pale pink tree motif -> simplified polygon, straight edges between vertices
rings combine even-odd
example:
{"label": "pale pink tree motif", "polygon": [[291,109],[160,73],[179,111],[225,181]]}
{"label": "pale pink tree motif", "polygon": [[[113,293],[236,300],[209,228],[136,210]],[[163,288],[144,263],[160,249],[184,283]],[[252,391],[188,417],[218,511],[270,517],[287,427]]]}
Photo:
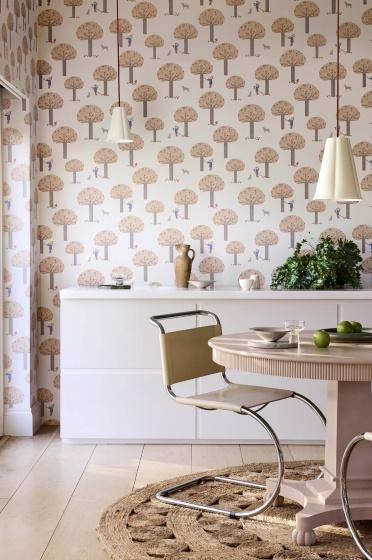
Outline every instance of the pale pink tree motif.
{"label": "pale pink tree motif", "polygon": [[238,6],[244,5],[245,4],[245,0],[226,0],[226,4],[229,6],[233,6],[233,17],[236,18],[238,17]]}
{"label": "pale pink tree motif", "polygon": [[27,356],[30,352],[30,337],[24,336],[22,336],[15,340],[12,345],[12,351],[16,354],[23,354],[23,370],[27,370],[28,363]]}
{"label": "pale pink tree motif", "polygon": [[125,266],[116,266],[112,271],[110,275],[111,279],[114,280],[116,275],[120,275],[124,277],[126,281],[130,281],[133,277],[133,273],[131,269]]}
{"label": "pale pink tree motif", "polygon": [[293,114],[294,112],[294,108],[292,104],[287,101],[283,100],[276,102],[272,105],[271,112],[274,116],[280,116],[281,120],[281,129],[284,130],[285,126],[285,116],[288,116]]}
{"label": "pale pink tree motif", "polygon": [[224,106],[225,102],[224,98],[217,92],[211,91],[205,93],[200,97],[199,102],[199,106],[203,109],[209,109],[210,117],[209,124],[214,125],[215,123],[215,119],[214,110],[220,108]]}
{"label": "pale pink tree motif", "polygon": [[270,95],[270,81],[278,79],[279,75],[279,72],[276,67],[270,64],[263,64],[257,68],[255,72],[255,76],[256,80],[263,81],[265,82],[265,95]]}
{"label": "pale pink tree motif", "polygon": [[27,268],[29,268],[31,264],[30,259],[30,252],[26,250],[21,250],[14,254],[12,258],[12,265],[16,268],[22,268],[23,272],[23,283],[27,285]]}
{"label": "pale pink tree motif", "polygon": [[120,203],[120,213],[124,213],[124,201],[125,199],[129,199],[133,197],[133,193],[132,189],[128,186],[123,184],[118,184],[111,189],[110,194],[111,198],[115,199],[119,199]]}
{"label": "pale pink tree motif", "polygon": [[239,279],[248,279],[253,275],[259,275],[260,285],[262,289],[265,283],[265,277],[261,272],[256,269],[248,269],[240,274]]}
{"label": "pale pink tree motif", "polygon": [[169,167],[169,181],[174,181],[174,165],[179,164],[183,162],[185,158],[183,151],[179,148],[175,146],[167,146],[160,150],[157,157],[159,163],[163,164],[167,164]]}
{"label": "pale pink tree motif", "polygon": [[353,204],[358,204],[358,201],[337,201],[338,206],[339,205],[343,205],[345,204],[346,211],[345,216],[346,219],[351,219],[351,210],[350,206]]}
{"label": "pale pink tree motif", "polygon": [[243,254],[245,251],[245,247],[242,242],[237,241],[233,241],[229,243],[228,243],[226,247],[226,253],[229,254],[233,254],[234,258],[233,263],[231,263],[235,266],[238,266],[238,259],[237,261],[238,254]]}
{"label": "pale pink tree motif", "polygon": [[315,220],[314,224],[320,224],[322,223],[318,221],[318,217],[320,212],[324,212],[326,209],[326,205],[321,201],[317,200],[313,200],[308,203],[306,207],[306,210],[311,213],[314,213]]}
{"label": "pale pink tree motif", "polygon": [[37,314],[37,321],[40,322],[40,331],[41,335],[44,335],[44,330],[45,322],[49,322],[53,320],[53,314],[51,310],[49,308],[45,307],[38,307]]}
{"label": "pale pink tree motif", "polygon": [[326,128],[326,122],[323,118],[319,117],[313,117],[308,120],[307,125],[306,125],[309,130],[314,130],[315,134],[315,136],[314,141],[318,142],[319,138],[318,131]]}
{"label": "pale pink tree motif", "polygon": [[52,138],[53,142],[57,143],[61,143],[63,146],[63,158],[67,160],[67,147],[68,143],[72,143],[76,142],[77,138],[77,134],[76,134],[75,130],[70,127],[66,126],[62,126],[53,131]]}
{"label": "pale pink tree motif", "polygon": [[117,79],[117,72],[112,66],[108,65],[101,65],[94,70],[93,77],[94,81],[103,81],[104,89],[103,95],[106,96],[108,95],[108,82],[113,81]]}
{"label": "pale pink tree motif", "polygon": [[54,275],[60,273],[64,272],[64,265],[62,261],[58,258],[54,257],[46,257],[40,262],[39,266],[39,270],[41,274],[49,274],[50,280],[50,289],[53,290],[55,289],[54,284]]}
{"label": "pale pink tree motif", "polygon": [[292,198],[294,194],[294,190],[290,187],[290,185],[284,183],[280,183],[272,188],[271,193],[272,198],[281,200],[281,212],[285,211],[284,203],[285,205],[285,198]]}
{"label": "pale pink tree motif", "polygon": [[65,252],[68,254],[72,254],[73,256],[73,265],[76,266],[78,265],[77,259],[77,255],[80,254],[84,253],[85,249],[84,245],[80,242],[76,241],[71,241],[73,242],[68,243],[65,248]]}
{"label": "pale pink tree motif", "polygon": [[63,106],[64,102],[61,96],[56,93],[48,92],[40,96],[38,100],[38,105],[39,109],[44,110],[48,110],[48,114],[49,118],[48,124],[53,127],[54,123],[54,110],[61,109]]}
{"label": "pale pink tree motif", "polygon": [[213,148],[208,144],[203,142],[199,142],[192,147],[190,151],[190,155],[195,158],[199,158],[200,166],[200,171],[204,171],[204,166],[205,158],[211,157],[213,154]]}
{"label": "pale pink tree motif", "polygon": [[77,51],[72,45],[65,43],[61,43],[53,48],[51,54],[53,60],[62,61],[62,76],[67,76],[67,60],[71,60],[75,59],[77,55]]}
{"label": "pale pink tree motif", "polygon": [[361,141],[363,142],[359,142],[354,146],[353,150],[353,153],[354,157],[361,157],[362,166],[362,170],[365,171],[366,169],[366,157],[372,156],[372,143],[365,141]]}
{"label": "pale pink tree motif", "polygon": [[351,54],[351,39],[358,38],[361,34],[361,30],[357,24],[351,22],[347,22],[340,25],[339,32],[341,38],[346,38],[347,40],[347,48],[346,52]]}
{"label": "pale pink tree motif", "polygon": [[215,42],[215,26],[222,26],[225,20],[223,13],[218,10],[213,8],[211,8],[203,11],[200,15],[198,20],[200,25],[203,26],[209,27],[209,40],[211,43]]}
{"label": "pale pink tree motif", "polygon": [[163,130],[165,125],[163,120],[155,117],[156,118],[151,118],[146,121],[145,126],[146,130],[154,132],[153,133],[153,142],[157,142],[157,131],[159,130]]}
{"label": "pale pink tree motif", "polygon": [[363,224],[358,226],[353,229],[352,234],[353,239],[360,240],[362,241],[362,247],[361,252],[364,253],[366,252],[366,240],[372,239],[372,227],[368,225]]}
{"label": "pale pink tree motif", "polygon": [[199,269],[200,273],[205,274],[210,274],[210,281],[214,281],[215,275],[223,272],[225,267],[223,262],[219,258],[213,257],[206,257],[201,261],[199,265]]}
{"label": "pale pink tree motif", "polygon": [[3,218],[3,231],[8,233],[8,248],[13,250],[13,233],[22,231],[24,226],[23,222],[18,216],[14,215],[5,215]]}
{"label": "pale pink tree motif", "polygon": [[294,175],[294,179],[295,183],[300,184],[304,184],[305,191],[304,192],[306,201],[309,197],[309,184],[317,183],[319,176],[318,172],[314,168],[310,167],[301,167],[296,171]]}
{"label": "pale pink tree motif", "polygon": [[320,9],[316,3],[311,1],[306,0],[299,3],[296,7],[294,11],[294,15],[299,18],[304,18],[305,22],[305,33],[309,33],[310,18],[318,17],[320,13]]}
{"label": "pale pink tree motif", "polygon": [[255,187],[248,187],[244,189],[239,193],[238,200],[239,204],[244,205],[249,205],[250,212],[249,216],[249,220],[245,220],[251,222],[255,221],[254,214],[254,209],[255,205],[259,205],[263,204],[265,200],[265,196],[263,192],[259,189]]}
{"label": "pale pink tree motif", "polygon": [[346,122],[346,136],[351,136],[350,126],[350,122],[359,120],[360,116],[360,112],[359,111],[355,106],[349,105],[345,105],[345,106],[339,108],[339,120],[342,122]]}
{"label": "pale pink tree motif", "polygon": [[77,114],[77,118],[78,122],[83,123],[87,123],[89,128],[89,134],[88,138],[93,140],[93,124],[95,123],[102,122],[104,115],[103,111],[98,107],[94,105],[86,105],[79,109]]}
{"label": "pale pink tree motif", "polygon": [[24,313],[24,309],[21,304],[17,302],[12,300],[7,300],[9,301],[4,301],[3,308],[3,317],[8,320],[8,331],[10,336],[13,336],[14,332],[14,319],[23,317]]}
{"label": "pale pink tree motif", "polygon": [[42,254],[44,253],[44,240],[47,240],[52,238],[53,234],[52,230],[47,226],[43,225],[38,225],[37,228],[37,238],[40,242],[39,252]]}
{"label": "pale pink tree motif", "polygon": [[22,144],[23,140],[23,136],[20,131],[12,127],[6,127],[3,131],[3,141],[2,139],[3,146],[8,146],[8,163],[13,163],[13,146]]}
{"label": "pale pink tree motif", "polygon": [[189,212],[189,205],[193,205],[197,203],[198,197],[195,192],[189,189],[183,189],[178,191],[174,197],[174,201],[176,205],[184,205],[184,214],[183,219],[189,219],[188,210]]}
{"label": "pale pink tree motif", "polygon": [[255,53],[255,40],[264,38],[266,34],[266,30],[261,23],[254,21],[248,21],[241,26],[238,31],[238,35],[240,39],[246,40],[250,40],[250,50],[249,55],[254,57]]}
{"label": "pale pink tree motif", "polygon": [[224,208],[219,210],[214,214],[213,219],[213,223],[216,225],[222,225],[224,232],[224,241],[228,241],[228,228],[229,226],[237,224],[238,220],[238,215],[231,209]]}
{"label": "pale pink tree motif", "polygon": [[284,232],[282,233],[289,232],[290,234],[290,247],[293,248],[295,247],[295,233],[304,231],[305,227],[305,222],[299,217],[294,215],[290,215],[283,218],[279,225],[280,231]]}
{"label": "pale pink tree motif", "polygon": [[330,237],[335,244],[336,244],[338,240],[346,241],[346,236],[340,229],[336,228],[327,228],[321,233],[319,237],[319,241],[323,241],[322,240],[327,237]]}
{"label": "pale pink tree motif", "polygon": [[72,90],[72,101],[77,101],[76,95],[76,91],[83,88],[84,87],[84,83],[82,79],[81,78],[76,76],[72,76],[65,81],[64,84],[65,89],[70,90]]}
{"label": "pale pink tree motif", "polygon": [[173,85],[175,81],[181,81],[184,77],[184,71],[180,65],[173,63],[167,63],[162,66],[158,69],[157,76],[159,81],[168,81],[169,85],[169,92],[168,97],[173,99],[174,95],[174,89]]}
{"label": "pale pink tree motif", "polygon": [[372,191],[372,174],[370,174],[368,175],[362,179],[361,184],[361,189],[365,191]]}
{"label": "pale pink tree motif", "polygon": [[310,101],[319,99],[319,91],[314,85],[310,84],[303,84],[298,86],[294,92],[294,98],[298,101],[305,101],[305,116],[309,116]]}
{"label": "pale pink tree motif", "polygon": [[27,184],[30,180],[30,168],[29,164],[20,164],[16,166],[13,169],[11,173],[11,177],[13,181],[22,182],[23,188],[23,197],[27,197]]}
{"label": "pale pink tree motif", "polygon": [[53,298],[53,305],[58,308],[60,307],[60,296],[59,291]]}
{"label": "pale pink tree motif", "polygon": [[22,391],[18,388],[14,386],[6,387],[5,386],[4,393],[4,404],[8,404],[9,408],[13,408],[14,404],[20,404],[24,402],[24,395]]}
{"label": "pale pink tree motif", "polygon": [[210,203],[209,208],[215,208],[214,193],[223,190],[225,186],[223,179],[219,176],[214,174],[208,174],[203,177],[199,182],[199,189],[203,192],[210,192]]}
{"label": "pale pink tree motif", "polygon": [[42,11],[38,14],[37,23],[40,27],[47,27],[48,31],[47,40],[48,43],[53,43],[53,27],[62,25],[63,19],[61,15],[58,11],[52,9],[48,9]]}
{"label": "pale pink tree motif", "polygon": [[307,45],[311,47],[315,47],[315,58],[318,59],[319,57],[319,47],[324,46],[328,43],[327,42],[326,37],[325,38],[322,34],[316,33],[309,37],[307,41]]}
{"label": "pale pink tree motif", "polygon": [[188,126],[189,122],[196,122],[198,118],[198,113],[192,107],[188,106],[184,106],[176,110],[174,114],[174,121],[184,123],[184,132],[183,137],[189,137],[189,133]]}
{"label": "pale pink tree motif", "polygon": [[155,253],[149,250],[141,250],[134,255],[133,260],[134,265],[139,267],[143,267],[144,271],[144,282],[148,282],[148,266],[156,266],[158,262],[158,258]]}
{"label": "pale pink tree motif", "polygon": [[275,33],[280,33],[281,39],[281,47],[285,47],[285,45],[286,33],[290,33],[294,31],[294,25],[292,21],[288,18],[284,17],[280,17],[273,22],[271,26],[271,30]]}
{"label": "pale pink tree motif", "polygon": [[158,245],[165,247],[169,247],[169,263],[174,263],[174,246],[179,244],[183,244],[185,240],[184,235],[178,230],[173,228],[169,228],[164,230],[159,234],[158,239]]}
{"label": "pale pink tree motif", "polygon": [[61,178],[53,174],[48,174],[40,179],[38,183],[38,187],[41,192],[49,192],[49,208],[54,208],[54,192],[62,191],[64,187],[64,183]]}
{"label": "pale pink tree motif", "polygon": [[[319,77],[325,81],[329,80],[331,83],[331,97],[335,97],[336,95],[337,66],[337,62],[329,62],[322,66],[319,72]],[[341,64],[339,64],[339,80],[345,79],[347,72],[346,68]]]}
{"label": "pale pink tree motif", "polygon": [[145,41],[145,46],[152,49],[153,54],[152,59],[155,60],[157,59],[157,48],[164,46],[164,39],[159,35],[154,34],[149,36],[148,36]]}
{"label": "pale pink tree motif", "polygon": [[143,192],[144,200],[147,200],[148,192],[147,188],[149,184],[155,184],[158,180],[158,176],[153,169],[145,167],[137,170],[133,175],[132,181],[136,184],[143,185]]}
{"label": "pale pink tree motif", "polygon": [[263,163],[265,166],[265,178],[269,178],[269,165],[278,161],[279,157],[278,153],[272,148],[268,147],[265,147],[258,150],[255,155],[255,161],[258,163]]}
{"label": "pale pink tree motif", "polygon": [[109,246],[115,246],[118,242],[118,238],[115,233],[109,230],[102,230],[95,235],[94,240],[95,245],[104,247],[104,260],[109,260],[108,256],[108,252]]}
{"label": "pale pink tree motif", "polygon": [[54,387],[57,387],[55,388],[60,389],[60,374],[59,374],[54,377],[53,382]]}
{"label": "pale pink tree motif", "polygon": [[42,172],[43,168],[44,158],[48,158],[52,156],[52,150],[50,146],[48,144],[44,143],[38,143],[37,146],[37,157],[39,160],[39,171]]}
{"label": "pale pink tree motif", "polygon": [[264,260],[269,261],[269,247],[278,244],[279,240],[278,236],[274,231],[270,230],[263,230],[256,234],[254,241],[257,246],[264,246],[265,250],[265,255]]}
{"label": "pale pink tree motif", "polygon": [[43,89],[43,76],[45,75],[49,75],[52,73],[52,69],[50,64],[47,61],[43,60],[38,60],[36,66],[36,72],[39,77],[39,89]]}
{"label": "pale pink tree motif", "polygon": [[39,388],[38,391],[38,400],[41,404],[41,416],[43,417],[45,413],[45,406],[44,408],[45,403],[48,403],[53,401],[54,400],[54,396],[52,392],[48,389],[44,388]]}
{"label": "pale pink tree motif", "polygon": [[142,1],[135,5],[132,11],[132,17],[136,19],[142,19],[143,25],[143,34],[147,34],[147,23],[148,19],[154,19],[157,15],[157,10],[155,6],[151,3],[146,1]]}
{"label": "pale pink tree motif", "polygon": [[129,72],[129,83],[132,84],[134,83],[134,68],[142,67],[144,63],[144,59],[140,53],[136,51],[130,51],[128,50],[121,54],[119,60],[120,67],[124,68],[128,68]]}
{"label": "pale pink tree motif", "polygon": [[79,275],[78,280],[78,285],[81,286],[94,286],[103,285],[105,281],[105,279],[101,272],[97,270],[93,269],[87,269]]}
{"label": "pale pink tree motif", "polygon": [[133,101],[142,102],[143,104],[143,116],[147,118],[147,106],[148,102],[155,101],[157,98],[157,92],[152,86],[148,85],[141,85],[136,87],[132,94]]}
{"label": "pale pink tree motif", "polygon": [[142,150],[144,146],[144,142],[142,138],[139,135],[132,133],[132,139],[133,141],[129,143],[120,143],[119,145],[119,149],[123,151],[128,151],[129,153],[129,166],[133,167],[135,166],[134,161],[134,151],[141,150]]}
{"label": "pale pink tree motif", "polygon": [[243,171],[245,169],[245,165],[243,161],[239,159],[230,159],[226,164],[226,170],[230,172],[233,172],[233,183],[238,183],[238,173],[239,171]]}
{"label": "pale pink tree motif", "polygon": [[227,89],[233,89],[234,93],[233,101],[237,101],[238,99],[238,89],[241,89],[245,87],[245,81],[242,77],[238,76],[232,76],[226,80],[226,85]]}
{"label": "pale pink tree motif", "polygon": [[[123,18],[119,18],[118,22],[119,24],[119,47],[122,48],[123,46],[123,35],[131,32],[132,30],[132,24],[127,20]],[[116,35],[118,30],[117,24],[117,20],[116,19],[111,22],[111,23],[109,27],[109,31],[113,34]]]}
{"label": "pale pink tree motif", "polygon": [[12,278],[12,274],[10,272],[7,268],[4,268],[3,271],[3,281],[4,283],[8,283],[11,282]]}
{"label": "pale pink tree motif", "polygon": [[213,140],[218,143],[223,143],[224,147],[224,158],[228,158],[228,147],[229,143],[238,141],[238,134],[236,130],[232,127],[228,126],[222,126],[217,128],[213,134]]}
{"label": "pale pink tree motif", "polygon": [[188,48],[190,39],[195,39],[198,35],[198,31],[193,24],[185,23],[176,27],[174,31],[174,38],[184,41],[183,54],[189,54]]}
{"label": "pale pink tree motif", "polygon": [[281,149],[290,151],[290,166],[296,166],[295,157],[295,151],[304,148],[306,143],[304,138],[300,134],[291,132],[284,135],[281,139],[279,143]]}
{"label": "pale pink tree motif", "polygon": [[102,204],[104,201],[104,196],[102,192],[98,189],[93,187],[89,187],[82,190],[78,195],[77,200],[80,205],[87,205],[89,208],[89,222],[93,222],[93,214],[94,206]]}
{"label": "pale pink tree motif", "polygon": [[80,6],[83,4],[83,0],[64,0],[64,5],[72,8],[72,12],[71,17],[74,18],[76,17],[76,6]]}
{"label": "pale pink tree motif", "polygon": [[94,22],[85,22],[78,27],[76,31],[76,35],[79,40],[87,40],[88,50],[87,56],[92,58],[93,54],[93,40],[97,40],[103,38],[103,31],[102,27],[98,24]]}
{"label": "pale pink tree motif", "polygon": [[[362,23],[366,25],[372,25],[372,8],[370,8],[365,11],[362,16]],[[366,0],[363,0],[363,3],[366,4]]]}
{"label": "pale pink tree motif", "polygon": [[372,285],[372,257],[368,257],[362,261],[362,268],[361,272],[364,274],[371,274],[371,287]]}
{"label": "pale pink tree motif", "polygon": [[290,67],[291,71],[290,78],[291,83],[296,83],[296,67],[303,66],[306,62],[306,58],[303,53],[295,49],[286,51],[282,54],[280,58],[280,62],[281,66],[286,67]]}
{"label": "pale pink tree motif", "polygon": [[196,226],[191,230],[190,235],[191,239],[200,241],[200,253],[204,255],[204,250],[205,240],[212,239],[213,235],[213,233],[210,227],[205,225],[199,225],[197,226]]}
{"label": "pale pink tree motif", "polygon": [[60,354],[60,341],[55,338],[49,338],[41,343],[39,347],[40,354],[46,356],[50,356],[50,370],[53,371],[55,370],[55,356]]}
{"label": "pale pink tree motif", "polygon": [[222,43],[214,48],[213,53],[213,57],[217,60],[223,60],[224,75],[227,76],[228,74],[228,61],[231,60],[237,59],[238,55],[238,49],[233,45],[229,43]]}
{"label": "pale pink tree motif", "polygon": [[208,60],[200,59],[191,64],[190,71],[193,75],[199,75],[200,81],[199,81],[201,90],[202,89],[204,89],[204,85],[205,75],[207,74],[211,74],[213,71],[213,66]]}
{"label": "pale pink tree motif", "polygon": [[254,130],[254,122],[262,122],[265,118],[265,111],[259,106],[255,104],[250,104],[242,107],[238,114],[238,118],[241,122],[250,124],[250,130],[249,139],[255,139]]}
{"label": "pale pink tree motif", "polygon": [[368,92],[364,94],[361,100],[361,105],[365,108],[371,108],[372,106],[372,92]]}
{"label": "pale pink tree motif", "polygon": [[127,216],[120,221],[119,226],[119,230],[123,233],[129,233],[129,239],[130,243],[129,248],[134,249],[134,233],[138,233],[144,231],[144,224],[142,220],[138,217],[134,216]]}
{"label": "pale pink tree motif", "polygon": [[4,354],[3,359],[3,366],[4,370],[9,369],[12,367],[12,361],[10,357],[6,354]]}
{"label": "pale pink tree motif", "polygon": [[84,165],[82,161],[78,159],[72,159],[68,161],[67,161],[65,165],[65,171],[73,173],[72,174],[72,183],[75,184],[77,183],[77,174],[78,172],[82,172],[84,169]]}
{"label": "pale pink tree motif", "polygon": [[[108,178],[108,165],[117,162],[118,157],[115,151],[110,148],[102,148],[95,152],[94,157],[94,162],[97,164],[102,164],[103,162],[104,168],[104,173],[103,178]],[[130,143],[124,145],[132,145]],[[120,148],[122,145],[119,145]]]}
{"label": "pale pink tree motif", "polygon": [[164,212],[165,208],[164,204],[161,201],[157,200],[152,200],[147,203],[145,207],[145,211],[153,215],[153,225],[158,225],[157,218],[157,214],[160,213]]}

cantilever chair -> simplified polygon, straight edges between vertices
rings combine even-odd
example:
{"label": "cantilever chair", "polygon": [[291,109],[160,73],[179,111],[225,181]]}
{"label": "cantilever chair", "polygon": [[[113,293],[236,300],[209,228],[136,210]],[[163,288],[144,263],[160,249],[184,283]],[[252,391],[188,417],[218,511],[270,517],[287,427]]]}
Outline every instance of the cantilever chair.
{"label": "cantilever chair", "polygon": [[[252,386],[233,383],[227,378],[224,367],[215,363],[212,358],[212,350],[208,345],[208,340],[223,333],[219,318],[212,312],[199,310],[150,317],[150,323],[156,326],[160,332],[160,341],[164,383],[169,394],[174,401],[179,404],[189,405],[206,410],[224,410],[233,412],[253,418],[264,428],[271,438],[276,450],[279,468],[276,486],[272,494],[265,493],[263,504],[252,510],[243,512],[239,511],[234,512],[210,506],[180,500],[171,497],[171,494],[184,488],[210,480],[227,483],[234,483],[247,487],[252,487],[258,489],[267,489],[264,484],[234,479],[227,477],[206,475],[161,491],[155,496],[161,501],[205,511],[228,515],[232,518],[247,518],[261,513],[271,505],[280,505],[283,499],[279,496],[281,483],[284,473],[284,459],[278,438],[269,424],[258,412],[272,402],[290,398],[296,398],[309,405],[325,426],[325,418],[319,409],[307,398],[292,391],[265,387]],[[199,378],[216,373],[220,373],[225,386],[217,391],[186,397],[179,397],[173,392],[172,385],[180,382]],[[175,318],[188,317],[207,316],[212,318],[216,324],[206,326],[166,333],[160,321]]]}
{"label": "cantilever chair", "polygon": [[353,450],[359,442],[365,440],[371,442],[372,440],[372,432],[365,432],[367,433],[360,434],[353,438],[346,447],[341,464],[341,471],[340,475],[341,481],[341,493],[342,505],[348,527],[355,542],[360,551],[362,552],[367,560],[372,560],[372,554],[364,545],[359,536],[351,515],[347,492],[347,485],[346,481],[347,477],[347,471],[350,458]]}

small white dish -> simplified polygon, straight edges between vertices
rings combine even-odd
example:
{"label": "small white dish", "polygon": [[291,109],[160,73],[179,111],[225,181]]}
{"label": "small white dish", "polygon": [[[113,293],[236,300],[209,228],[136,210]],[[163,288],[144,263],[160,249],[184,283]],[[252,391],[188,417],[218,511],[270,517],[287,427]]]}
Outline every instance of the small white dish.
{"label": "small white dish", "polygon": [[254,280],[250,278],[248,279],[239,279],[239,284],[242,289],[242,290],[246,291],[251,289],[254,283]]}
{"label": "small white dish", "polygon": [[287,334],[287,331],[281,327],[257,327],[255,328],[251,328],[250,330],[258,334],[264,341],[269,342],[275,342],[279,340]]}
{"label": "small white dish", "polygon": [[189,281],[189,285],[190,284],[198,289],[204,289],[214,284],[216,282],[214,281],[206,281],[201,280],[197,281]]}

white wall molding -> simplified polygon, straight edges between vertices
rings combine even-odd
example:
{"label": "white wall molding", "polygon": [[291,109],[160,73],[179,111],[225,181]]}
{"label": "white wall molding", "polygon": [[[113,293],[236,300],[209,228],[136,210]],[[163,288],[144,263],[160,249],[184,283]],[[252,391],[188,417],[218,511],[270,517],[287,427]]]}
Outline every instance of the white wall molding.
{"label": "white wall molding", "polygon": [[25,409],[13,408],[6,408],[4,411],[4,434],[10,436],[32,436],[38,431],[41,425],[41,403],[37,402],[30,408]]}

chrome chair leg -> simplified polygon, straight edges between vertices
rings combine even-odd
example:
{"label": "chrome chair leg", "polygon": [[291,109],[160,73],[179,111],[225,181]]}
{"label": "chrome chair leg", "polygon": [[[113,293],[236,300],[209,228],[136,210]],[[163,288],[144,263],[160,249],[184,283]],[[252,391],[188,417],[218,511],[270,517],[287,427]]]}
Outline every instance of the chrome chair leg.
{"label": "chrome chair leg", "polygon": [[233,483],[248,487],[266,489],[266,485],[257,483],[240,480],[222,476],[205,475],[161,491],[156,494],[157,499],[164,502],[172,504],[209,512],[223,514],[235,519],[252,517],[261,513],[271,506],[279,495],[281,483],[284,475],[284,460],[283,455],[278,438],[270,426],[261,416],[249,409],[242,407],[241,414],[249,416],[255,419],[267,432],[271,438],[275,447],[277,453],[279,469],[276,485],[274,490],[267,501],[260,506],[247,512],[235,511],[231,511],[211,506],[189,502],[170,497],[170,494],[179,490],[207,481],[214,481],[226,483]]}
{"label": "chrome chair leg", "polygon": [[360,538],[351,515],[347,492],[347,471],[350,457],[353,450],[358,443],[363,440],[372,441],[372,433],[366,432],[365,434],[361,434],[352,439],[348,445],[344,453],[341,465],[341,471],[340,475],[341,481],[341,493],[342,505],[348,527],[355,542],[360,551],[364,554],[367,560],[372,560],[372,553],[365,547]]}

